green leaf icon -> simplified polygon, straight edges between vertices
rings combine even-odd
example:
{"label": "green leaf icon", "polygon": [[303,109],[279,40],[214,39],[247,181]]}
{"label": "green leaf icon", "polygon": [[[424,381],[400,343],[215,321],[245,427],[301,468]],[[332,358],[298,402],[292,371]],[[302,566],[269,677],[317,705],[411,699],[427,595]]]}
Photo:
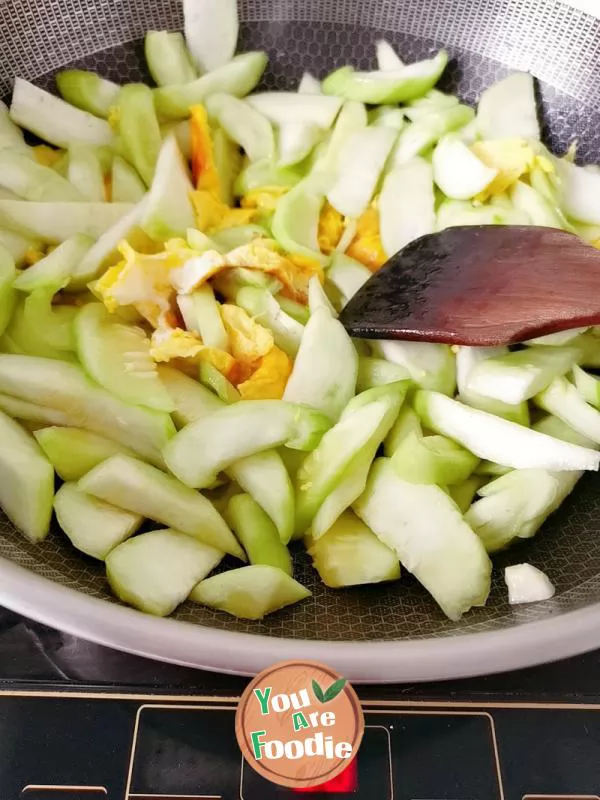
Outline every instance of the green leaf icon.
{"label": "green leaf icon", "polygon": [[323,691],[317,681],[313,679],[312,682],[312,686],[313,692],[318,701],[322,703],[326,703],[325,698]]}
{"label": "green leaf icon", "polygon": [[343,678],[336,681],[328,688],[324,694],[324,700],[321,702],[327,703],[333,700],[342,692],[344,688],[347,683],[346,679]]}

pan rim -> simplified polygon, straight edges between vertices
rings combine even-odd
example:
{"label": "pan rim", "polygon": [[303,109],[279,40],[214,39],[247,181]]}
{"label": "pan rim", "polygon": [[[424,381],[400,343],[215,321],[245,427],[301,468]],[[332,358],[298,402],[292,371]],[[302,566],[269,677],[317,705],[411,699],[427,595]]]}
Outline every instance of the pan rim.
{"label": "pan rim", "polygon": [[588,652],[600,646],[600,603],[548,618],[495,631],[436,638],[389,641],[333,642],[284,638],[222,630],[171,619],[156,618],[130,608],[114,604],[53,582],[5,559],[0,559],[0,604],[35,621],[106,647],[171,664],[234,675],[252,676],[275,663],[299,658],[319,661],[337,669],[356,684],[417,683],[479,676],[523,668],[566,658]]}

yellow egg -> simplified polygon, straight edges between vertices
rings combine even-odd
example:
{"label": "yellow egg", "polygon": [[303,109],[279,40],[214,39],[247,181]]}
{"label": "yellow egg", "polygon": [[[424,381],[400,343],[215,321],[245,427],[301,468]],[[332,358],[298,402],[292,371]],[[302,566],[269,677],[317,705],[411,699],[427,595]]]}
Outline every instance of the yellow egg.
{"label": "yellow egg", "polygon": [[242,208],[249,209],[257,209],[261,211],[274,212],[281,197],[289,191],[289,187],[271,187],[267,186],[256,189],[249,192],[242,198],[241,203]]}
{"label": "yellow egg", "polygon": [[33,147],[33,152],[36,160],[40,165],[51,167],[61,158],[62,152],[46,145],[38,145]]}
{"label": "yellow egg", "polygon": [[289,357],[277,347],[273,347],[270,352],[263,357],[258,368],[249,379],[237,386],[243,400],[274,399],[279,399],[283,397],[288,380],[292,370],[292,363]]}
{"label": "yellow egg", "polygon": [[223,256],[218,252],[214,250],[209,250],[201,255],[187,260],[182,266],[171,273],[171,283],[179,294],[189,294],[194,291],[224,269],[228,269],[227,263]]}
{"label": "yellow egg", "polygon": [[320,215],[318,234],[318,241],[320,250],[327,255],[331,254],[339,243],[344,231],[344,217],[326,201]]}
{"label": "yellow egg", "polygon": [[287,283],[282,279],[284,286],[282,294],[305,305],[308,301],[308,286],[309,282],[312,277],[317,277],[320,283],[324,284],[324,273],[323,268],[319,261],[303,254],[291,253],[287,255],[289,261],[293,266],[293,270],[289,276]]}
{"label": "yellow egg", "polygon": [[213,143],[206,110],[203,105],[199,104],[190,108],[191,138],[191,157],[193,178],[197,189],[207,191],[218,198],[221,193],[221,183],[215,160]]}
{"label": "yellow egg", "polygon": [[323,283],[323,270],[319,262],[314,259],[298,254],[283,255],[280,248],[274,240],[266,239],[257,239],[247,244],[242,246],[227,254],[226,259],[229,265],[256,269],[261,270],[277,278],[283,285],[282,293],[289,298],[303,303],[307,302],[308,283],[311,277],[316,275]]}
{"label": "yellow egg", "polygon": [[470,147],[475,155],[487,166],[497,169],[499,173],[483,192],[478,195],[476,200],[483,201],[494,195],[501,194],[508,189],[520,178],[531,170],[536,165],[536,153],[525,139],[514,137],[494,140],[476,142]]}
{"label": "yellow egg", "polygon": [[361,263],[372,271],[376,271],[386,263],[387,257],[380,236],[379,212],[375,205],[371,205],[358,219],[356,235],[346,252],[350,256]]}
{"label": "yellow egg", "polygon": [[240,307],[229,304],[223,304],[220,309],[222,318],[229,337],[231,352],[236,361],[246,364],[253,365],[260,359],[272,350],[274,346],[273,334],[267,329],[257,323]]}
{"label": "yellow egg", "polygon": [[155,254],[146,254],[137,252],[126,242],[122,242],[118,248],[123,258],[121,262],[107,271],[95,284],[95,291],[110,312],[114,312],[118,306],[134,306],[155,328],[160,322],[161,317],[171,309],[175,294],[171,279],[171,273],[182,266],[189,258],[196,256],[196,252],[187,247]]}
{"label": "yellow egg", "polygon": [[198,229],[209,235],[224,229],[250,224],[256,216],[256,209],[233,208],[224,203],[213,192],[206,190],[199,190],[191,193],[191,199],[194,207]]}
{"label": "yellow egg", "polygon": [[45,254],[43,252],[31,247],[29,247],[24,256],[24,261],[27,266],[32,266],[43,258]]}
{"label": "yellow egg", "polygon": [[191,360],[195,363],[205,360],[214,365],[220,372],[226,376],[230,374],[235,365],[235,361],[231,355],[223,351],[205,346],[197,334],[178,328],[162,328],[155,331],[152,336],[150,354],[154,361],[161,363],[178,359]]}

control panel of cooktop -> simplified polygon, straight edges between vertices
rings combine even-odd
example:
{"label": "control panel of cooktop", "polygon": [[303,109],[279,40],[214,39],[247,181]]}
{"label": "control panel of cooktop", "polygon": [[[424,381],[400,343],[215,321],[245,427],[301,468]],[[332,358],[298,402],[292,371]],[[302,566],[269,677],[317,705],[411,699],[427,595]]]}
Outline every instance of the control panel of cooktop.
{"label": "control panel of cooktop", "polygon": [[0,800],[291,800],[307,793],[315,800],[582,800],[600,800],[600,705],[588,704],[487,703],[400,701],[364,702],[366,732],[358,757],[334,782],[314,790],[296,791],[270,785],[243,761],[234,734],[235,698],[146,695],[49,687],[37,690],[0,688]]}

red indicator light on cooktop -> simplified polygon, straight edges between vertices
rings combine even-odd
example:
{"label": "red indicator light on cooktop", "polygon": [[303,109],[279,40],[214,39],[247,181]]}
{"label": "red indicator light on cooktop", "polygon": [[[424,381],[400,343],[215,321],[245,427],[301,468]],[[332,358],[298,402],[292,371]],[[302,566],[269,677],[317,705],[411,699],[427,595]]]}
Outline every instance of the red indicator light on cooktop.
{"label": "red indicator light on cooktop", "polygon": [[330,793],[334,794],[351,793],[358,791],[358,772],[356,759],[354,759],[342,773],[332,780],[318,786],[309,788],[301,788],[292,790],[297,793]]}

